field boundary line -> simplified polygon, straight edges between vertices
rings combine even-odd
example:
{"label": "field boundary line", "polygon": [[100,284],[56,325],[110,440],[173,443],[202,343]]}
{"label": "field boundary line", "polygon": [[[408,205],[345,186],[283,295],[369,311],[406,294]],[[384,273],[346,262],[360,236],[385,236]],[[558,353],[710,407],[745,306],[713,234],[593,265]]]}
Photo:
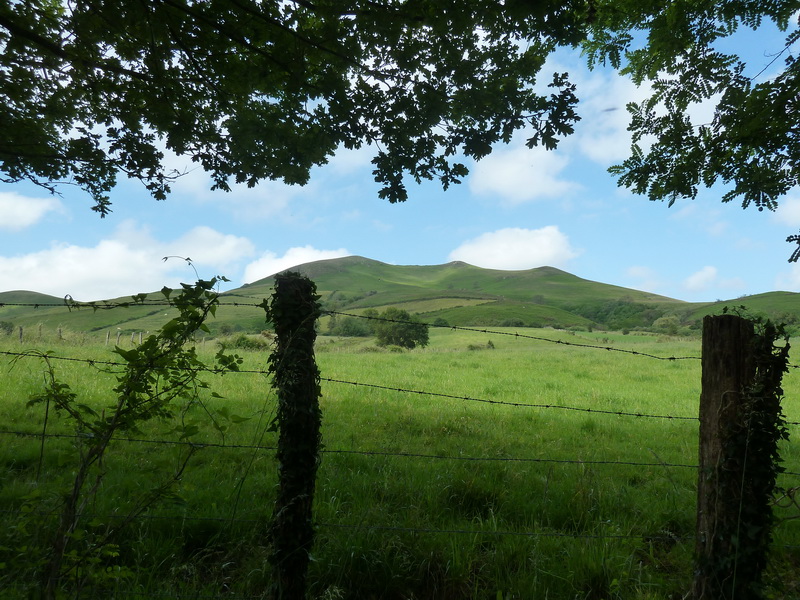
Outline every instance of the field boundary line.
{"label": "field boundary line", "polygon": [[[665,357],[631,350],[591,344],[585,344],[524,334],[485,329],[471,328],[459,326],[426,324],[430,327],[495,335],[527,339],[569,346],[594,349],[600,349],[612,352],[617,352],[660,360],[672,361],[683,360],[701,360],[699,356],[678,356]],[[404,324],[419,324],[408,321],[368,316],[332,311],[323,311],[323,314],[354,317],[362,319]]]}

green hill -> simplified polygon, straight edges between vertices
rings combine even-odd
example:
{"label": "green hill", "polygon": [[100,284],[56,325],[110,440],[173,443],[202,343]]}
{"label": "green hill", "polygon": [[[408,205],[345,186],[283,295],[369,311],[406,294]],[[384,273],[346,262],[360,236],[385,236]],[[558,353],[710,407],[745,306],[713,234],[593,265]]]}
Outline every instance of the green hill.
{"label": "green hill", "polygon": [[[800,293],[772,292],[721,303],[689,303],[637,290],[587,280],[552,267],[515,271],[484,269],[460,262],[429,266],[396,266],[357,256],[301,264],[291,270],[304,273],[315,281],[325,309],[350,314],[360,314],[369,309],[381,310],[393,305],[417,315],[424,321],[460,326],[506,326],[600,328],[623,330],[641,329],[685,333],[698,328],[703,315],[720,312],[724,306],[746,305],[751,312],[763,314],[795,324],[800,322]],[[33,292],[14,291],[0,293],[0,320],[23,326],[65,327],[75,331],[153,331],[170,316],[170,307],[149,305],[110,310],[85,308],[68,312],[61,299]],[[263,311],[253,306],[272,294],[273,276],[223,293],[216,317],[209,325],[213,331],[243,330],[256,332],[266,328]],[[162,300],[161,293],[152,293],[147,299],[155,301]],[[324,319],[321,331],[327,331]],[[131,301],[124,297],[116,302]]]}

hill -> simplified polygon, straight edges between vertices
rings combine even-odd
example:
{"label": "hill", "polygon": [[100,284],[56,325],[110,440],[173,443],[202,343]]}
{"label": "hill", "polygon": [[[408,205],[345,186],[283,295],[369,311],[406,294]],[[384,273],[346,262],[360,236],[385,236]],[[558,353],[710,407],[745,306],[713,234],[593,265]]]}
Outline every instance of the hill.
{"label": "hill", "polygon": [[[591,281],[552,267],[515,271],[484,269],[460,262],[428,266],[404,266],[392,265],[358,256],[305,263],[293,268],[314,280],[325,309],[350,314],[396,306],[419,316],[424,322],[464,326],[513,326],[575,328],[601,328],[621,330],[646,329],[671,333],[687,333],[698,328],[703,315],[720,312],[723,306],[745,305],[753,312],[779,317],[792,324],[800,322],[800,295],[787,292],[772,292],[721,303],[690,303],[642,291]],[[0,292],[0,320],[28,327],[40,324],[50,327],[66,327],[75,331],[117,330],[127,332],[156,330],[170,315],[171,308],[153,304],[113,310],[65,310],[62,299],[33,292]],[[259,331],[266,327],[263,311],[254,306],[272,294],[272,276],[224,293],[215,319],[210,325],[212,331]],[[162,299],[161,293],[153,293],[147,298],[153,302]],[[327,331],[324,319],[321,331]],[[126,298],[110,302],[131,301]]]}
{"label": "hill", "polygon": [[[292,269],[303,273],[315,281],[327,309],[359,314],[364,309],[397,306],[417,315],[428,322],[443,318],[449,325],[470,326],[523,326],[588,327],[602,325],[587,315],[610,303],[636,308],[633,312],[643,312],[655,309],[661,314],[662,310],[656,307],[682,305],[680,301],[639,291],[586,280],[552,267],[545,267],[520,271],[505,271],[479,268],[462,262],[431,266],[395,266],[356,256],[303,264]],[[261,296],[271,284],[271,276],[239,290],[235,294]],[[632,318],[629,326],[642,326],[651,324]]]}

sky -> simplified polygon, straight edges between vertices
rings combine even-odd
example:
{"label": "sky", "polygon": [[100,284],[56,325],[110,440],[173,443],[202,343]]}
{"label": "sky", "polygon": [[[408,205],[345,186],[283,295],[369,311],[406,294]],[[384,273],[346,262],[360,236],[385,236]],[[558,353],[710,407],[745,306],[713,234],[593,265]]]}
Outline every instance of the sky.
{"label": "sky", "polygon": [[[628,157],[627,103],[645,97],[646,91],[608,70],[588,71],[577,54],[562,52],[547,64],[541,78],[545,82],[553,71],[567,71],[578,87],[580,121],[574,134],[552,152],[524,147],[525,131],[478,163],[467,163],[472,173],[460,184],[443,192],[437,183],[409,184],[409,201],[393,205],[378,198],[379,185],[371,179],[371,148],[337,154],[327,165],[314,169],[309,184],[301,188],[268,181],[251,189],[237,185],[232,192],[210,191],[210,178],[187,159],[170,156],[169,165],[189,172],[177,181],[167,201],[154,201],[139,182],[122,180],[111,194],[112,213],[104,219],[90,209],[92,200],[76,187],[64,186],[56,197],[31,184],[0,184],[0,291],[29,290],[86,301],[116,298],[222,274],[231,281],[221,289],[232,289],[303,263],[355,254],[394,265],[436,265],[456,260],[491,269],[522,270],[551,265],[583,278],[694,302],[725,300],[776,290],[800,292],[800,265],[786,262],[794,247],[784,239],[800,230],[800,190],[792,190],[775,212],[742,209],[739,203],[722,204],[723,189],[702,190],[695,200],[678,201],[671,207],[621,189],[606,169]],[[783,58],[771,62],[784,46],[784,34],[767,31],[740,42],[750,50],[748,73],[765,80],[783,67]],[[700,105],[693,116],[701,123],[707,109]]]}

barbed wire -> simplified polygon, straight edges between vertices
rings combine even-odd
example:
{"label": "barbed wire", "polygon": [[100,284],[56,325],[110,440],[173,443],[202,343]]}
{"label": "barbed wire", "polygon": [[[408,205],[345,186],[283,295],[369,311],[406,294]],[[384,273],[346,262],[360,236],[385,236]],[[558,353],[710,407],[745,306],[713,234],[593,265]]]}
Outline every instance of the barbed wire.
{"label": "barbed wire", "polygon": [[[95,310],[109,310],[123,308],[155,306],[172,307],[176,306],[174,302],[163,300],[145,300],[135,300],[120,302],[105,301],[89,302],[82,302],[67,300],[61,303],[18,303],[0,302],[0,308],[7,307],[52,308],[66,308],[70,310],[90,309]],[[217,302],[216,304],[220,306],[249,307],[263,307],[263,303],[227,302]]]}
{"label": "barbed wire", "polygon": [[[391,458],[410,458],[454,461],[477,462],[551,463],[556,464],[585,465],[593,465],[684,468],[696,469],[698,465],[684,464],[674,464],[662,462],[646,462],[599,460],[510,457],[454,456],[449,455],[406,452],[397,452],[345,449],[335,449],[323,448],[320,453],[336,455],[348,455],[377,456]],[[207,448],[276,451],[278,446],[269,446],[250,444],[234,444],[215,442],[202,442],[182,440],[159,440],[139,438],[117,437],[114,441],[158,445],[175,445],[201,449]],[[0,430],[0,435],[11,435],[19,437],[66,439],[81,439],[85,437],[79,434],[44,433],[40,432],[8,430]]]}
{"label": "barbed wire", "polygon": [[[417,534],[427,534],[467,535],[475,537],[482,535],[501,536],[512,536],[534,538],[599,539],[631,539],[651,541],[670,541],[679,542],[695,540],[695,536],[679,536],[663,530],[662,535],[646,534],[598,533],[563,532],[555,531],[526,531],[417,527],[405,527],[399,526],[334,523],[323,521],[316,521],[315,526],[324,528],[375,531],[387,531]],[[248,519],[221,517],[190,516],[185,514],[175,515],[158,515],[140,514],[135,516],[133,520],[168,521],[184,521],[260,525],[265,522],[266,518]],[[15,510],[0,510],[0,514],[15,515],[21,514],[47,516],[55,514],[51,512],[19,509]],[[83,518],[113,520],[128,519],[131,515],[115,514],[83,514]],[[789,548],[796,547],[787,545],[782,547]]]}
{"label": "barbed wire", "polygon": [[[615,533],[575,533],[552,531],[532,531],[418,528],[414,527],[356,525],[339,523],[317,522],[318,527],[358,530],[404,532],[415,534],[434,534],[479,536],[483,535],[624,540],[630,539],[686,541],[693,540],[693,536],[679,537],[668,532],[662,536]],[[603,465],[622,465],[640,467],[660,467],[697,469],[697,465],[648,462],[504,457],[444,456],[446,455],[405,452],[323,449],[323,453],[335,455],[357,455],[439,460],[484,461]],[[543,409],[554,409],[589,413],[659,419],[699,421],[699,417],[647,414],[643,413],[567,406],[554,404],[534,404],[494,400],[328,378],[319,378],[325,382],[384,390],[401,393],[422,395],[497,405]],[[516,332],[443,325],[428,325],[451,330],[520,338],[573,347],[603,350],[667,361],[700,360],[700,356],[661,356],[633,350],[593,344],[579,343]],[[172,440],[152,440],[133,438],[117,438],[117,441],[157,444],[184,445],[202,448],[256,449],[275,451],[277,447],[256,445]],[[178,516],[139,515],[135,518],[173,520],[195,520],[244,523],[262,523],[264,520]],[[52,305],[73,308],[107,309],[128,306],[175,306],[171,303],[162,301],[119,303],[114,306],[89,304],[72,305],[66,304]],[[100,367],[126,367],[125,363],[109,361],[47,355],[52,359],[83,363]],[[79,435],[24,432],[0,430],[0,434],[42,437],[75,438]],[[410,323],[407,321],[330,311],[323,314],[337,315],[397,323]],[[220,306],[249,307],[262,307],[262,304],[233,303],[219,303]],[[243,369],[235,372],[263,375],[269,375],[269,371]],[[32,353],[4,352],[0,354],[19,357],[36,355]],[[40,304],[16,304],[0,303],[0,307],[7,306],[49,306]],[[221,373],[223,369],[205,368],[191,370]],[[105,518],[126,518],[122,515],[110,515]],[[195,598],[214,598],[218,597],[191,595]],[[784,472],[783,475],[800,475],[800,473]],[[132,597],[142,593],[128,592]],[[797,421],[789,425],[800,425]]]}
{"label": "barbed wire", "polygon": [[[688,360],[702,360],[701,356],[673,356],[665,357],[633,350],[595,344],[587,344],[549,338],[516,332],[511,332],[451,325],[441,325],[434,323],[424,323],[394,319],[384,317],[341,312],[332,310],[321,311],[321,315],[327,315],[344,316],[368,320],[402,324],[423,324],[430,327],[500,336],[505,336],[575,347],[603,350],[659,360],[671,361]],[[46,307],[65,307],[69,309],[80,309],[105,310],[138,306],[175,307],[174,303],[167,301],[153,301],[145,299],[127,302],[104,302],[81,303],[67,300],[63,303],[0,303],[0,308],[7,306],[31,307],[35,308]],[[218,306],[263,308],[264,303],[228,302],[217,302]],[[787,365],[787,369],[800,369],[800,365]]]}
{"label": "barbed wire", "polygon": [[[683,360],[700,360],[699,356],[673,356],[667,357],[631,350],[593,344],[586,344],[554,339],[515,332],[510,332],[450,325],[424,324],[428,326],[457,331],[462,331],[535,340],[544,342],[591,349],[599,349],[662,360],[672,361]],[[60,304],[36,303],[0,303],[0,308],[6,306],[39,307],[65,307],[71,310],[76,309],[108,310],[118,308],[129,308],[135,306],[162,306],[173,307],[174,303],[167,301],[133,300],[129,302],[106,302],[80,303],[65,299],[64,303]],[[324,310],[321,314],[351,317],[368,320],[402,324],[420,324],[417,322],[329,310]],[[263,307],[263,303],[227,302],[218,302],[218,306],[247,307]]]}
{"label": "barbed wire", "polygon": [[[277,446],[265,446],[253,444],[234,444],[218,442],[202,442],[186,440],[171,440],[155,439],[120,437],[114,437],[113,441],[145,444],[183,446],[200,449],[209,448],[241,449],[252,450],[277,450]],[[7,430],[0,430],[0,435],[11,435],[21,437],[25,437],[63,439],[86,439],[86,434],[70,433],[61,433]]]}
{"label": "barbed wire", "polygon": [[[417,390],[385,385],[348,381],[339,379],[322,377],[319,380],[331,383],[376,389],[414,395],[422,395],[504,406],[543,409],[553,409],[594,414],[675,420],[685,420],[698,421],[700,417],[688,416],[658,415],[635,412],[577,407],[547,403],[543,404],[536,404],[495,400],[479,398],[463,395],[450,394],[421,390]],[[49,359],[70,361],[96,365],[123,367],[126,364],[113,361],[102,361],[59,356],[50,354]],[[196,371],[205,371],[217,374],[222,372],[229,373],[269,375],[269,371],[262,369],[239,369],[235,371],[227,371],[210,368],[204,369],[200,368]],[[40,357],[35,353],[19,353],[7,351],[0,351],[0,355],[7,355],[19,357]]]}
{"label": "barbed wire", "polygon": [[[376,316],[330,310],[325,310],[320,314],[329,315],[344,316],[368,320],[402,324],[422,324],[431,327],[493,335],[504,336],[540,341],[568,346],[603,350],[667,361],[690,360],[702,360],[701,356],[672,356],[666,357],[632,350],[594,344],[587,344],[554,339],[515,332],[511,332],[452,325],[442,325],[434,323],[423,323]],[[0,308],[8,306],[43,308],[59,307],[71,310],[77,309],[107,310],[119,308],[128,308],[136,306],[175,307],[174,303],[167,300],[134,299],[123,302],[102,301],[85,303],[74,301],[68,297],[61,303],[18,303],[0,302]],[[257,303],[241,302],[217,302],[217,306],[264,308],[264,302]],[[788,365],[792,369],[800,369],[800,365]]]}
{"label": "barbed wire", "polygon": [[[605,409],[597,409],[554,404],[550,403],[536,404],[485,399],[468,396],[389,386],[321,377],[320,381],[358,387],[364,387],[414,395],[422,395],[504,406],[543,409],[552,409],[593,414],[672,420],[699,421],[699,416],[663,415]],[[126,363],[70,357],[64,357],[48,354],[47,359],[68,361],[88,364],[92,366],[105,366],[124,367]],[[194,370],[216,374],[225,373],[254,374],[266,376],[270,375],[269,370],[259,369],[239,369],[235,371],[228,371],[218,368],[195,368]],[[0,351],[0,355],[37,358],[42,357],[40,353]],[[786,425],[800,425],[800,421],[787,421]]]}
{"label": "barbed wire", "polygon": [[319,378],[323,381],[360,387],[365,387],[384,390],[411,394],[424,395],[497,405],[529,408],[548,409],[555,409],[591,413],[649,418],[676,420],[688,420],[697,421],[700,417],[644,414],[646,413],[587,408],[550,404],[534,404],[484,399],[466,396],[408,389],[382,385],[348,381],[329,378]]}
{"label": "barbed wire", "polygon": [[[700,356],[676,356],[664,357],[632,350],[591,344],[586,344],[554,339],[515,332],[511,332],[458,326],[429,324],[421,323],[429,326],[452,330],[513,337],[569,346],[594,349],[599,349],[613,352],[617,352],[660,360],[672,361],[685,360],[701,360]],[[323,314],[342,316],[402,324],[421,324],[418,322],[400,320],[376,316],[371,316],[333,311],[323,311]]]}
{"label": "barbed wire", "polygon": [[[336,455],[348,455],[375,456],[390,458],[406,458],[474,462],[496,462],[537,463],[579,465],[616,466],[655,467],[697,469],[699,465],[678,463],[579,459],[555,459],[549,458],[458,456],[409,452],[398,452],[323,448],[320,453]],[[182,440],[158,440],[139,438],[129,438],[117,437],[114,441],[158,445],[179,445],[198,449],[213,448],[223,449],[276,451],[278,447],[252,444],[235,444],[215,442],[198,442]],[[65,434],[10,430],[0,430],[0,435],[11,435],[21,437],[65,439],[80,439],[85,436],[77,434]],[[800,472],[784,471],[781,475],[792,476],[800,476]]]}

